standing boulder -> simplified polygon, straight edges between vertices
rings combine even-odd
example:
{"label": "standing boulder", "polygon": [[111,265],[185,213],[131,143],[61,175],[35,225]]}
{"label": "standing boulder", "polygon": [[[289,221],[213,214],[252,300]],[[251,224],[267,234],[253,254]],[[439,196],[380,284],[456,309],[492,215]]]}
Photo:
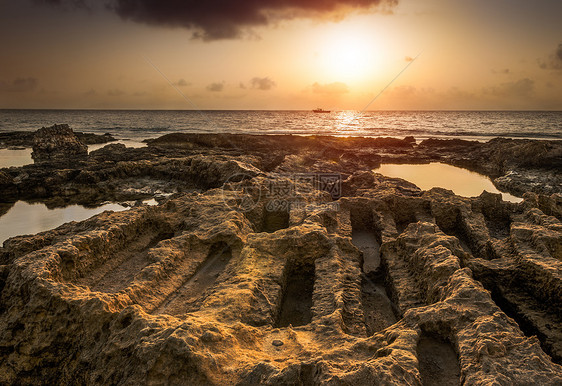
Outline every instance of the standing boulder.
{"label": "standing boulder", "polygon": [[32,157],[35,163],[50,161],[66,161],[78,158],[85,158],[88,154],[88,147],[79,140],[71,128],[65,124],[60,125],[54,125],[50,127],[44,127],[40,129],[35,133],[34,137]]}

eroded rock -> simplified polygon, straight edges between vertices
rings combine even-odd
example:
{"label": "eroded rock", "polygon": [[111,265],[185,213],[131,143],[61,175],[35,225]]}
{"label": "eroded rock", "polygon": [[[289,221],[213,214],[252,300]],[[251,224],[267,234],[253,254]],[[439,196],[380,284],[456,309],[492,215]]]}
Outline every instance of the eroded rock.
{"label": "eroded rock", "polygon": [[[287,219],[274,229],[268,229],[268,205],[277,195],[276,176],[256,175],[243,184],[233,183],[222,188],[178,196],[157,207],[141,207],[118,213],[107,213],[34,236],[15,238],[4,244],[1,281],[0,345],[11,360],[0,362],[2,383],[45,381],[95,383],[211,383],[267,384],[288,383],[422,383],[431,371],[450,383],[482,384],[487,382],[556,384],[562,382],[562,368],[550,359],[557,358],[556,311],[560,297],[559,259],[560,221],[545,214],[530,201],[512,206],[486,194],[476,198],[462,198],[442,189],[406,195],[397,188],[404,183],[380,176],[380,186],[362,186],[361,197],[346,197],[334,203],[329,193],[316,191],[287,178],[283,184],[294,184]],[[373,272],[364,271],[363,259],[368,250],[351,242],[353,233],[370,231],[380,248],[381,267]],[[542,302],[551,298],[551,312],[517,296],[522,279],[509,280],[508,273],[527,276],[527,296]],[[389,296],[391,320],[380,314],[377,290]],[[237,206],[243,197],[258,198],[252,208]],[[478,246],[498,249],[498,255],[481,255]],[[468,246],[455,235],[462,232],[474,240]],[[525,319],[539,332],[538,339],[522,324]],[[511,320],[507,303],[520,307]],[[506,237],[494,227],[509,227]],[[430,367],[438,360],[445,368]]]}
{"label": "eroded rock", "polygon": [[44,127],[38,130],[34,135],[34,137],[32,157],[36,163],[51,161],[68,161],[74,158],[85,158],[88,153],[88,149],[86,145],[80,141],[67,124],[55,125],[49,127]]}
{"label": "eroded rock", "polygon": [[[561,202],[558,194],[525,193],[525,201],[515,204],[502,201],[501,196],[486,193],[474,198],[459,197],[442,188],[424,192],[409,182],[372,173],[371,166],[384,159],[406,153],[423,161],[440,154],[454,163],[472,159],[469,152],[484,154],[487,144],[455,142],[453,155],[445,142],[428,142],[418,150],[411,140],[353,139],[338,149],[338,139],[278,136],[279,146],[271,150],[271,138],[259,136],[249,145],[246,136],[176,135],[153,142],[147,149],[129,149],[115,144],[96,152],[75,168],[33,166],[7,170],[4,180],[18,188],[18,195],[42,182],[44,197],[91,195],[93,201],[113,195],[155,194],[158,189],[175,191],[157,207],[140,206],[118,213],[109,212],[36,235],[9,239],[0,250],[0,382],[6,384],[28,383],[227,384],[424,384],[430,379],[450,384],[561,384],[562,241]],[[538,149],[518,142],[497,142],[512,148],[507,156],[497,155],[487,167],[547,168],[542,161],[516,165],[516,157]],[[341,195],[334,194],[333,185],[320,185],[318,172],[341,173]],[[361,145],[371,148],[354,157],[353,147]],[[551,157],[553,147],[539,157]]]}

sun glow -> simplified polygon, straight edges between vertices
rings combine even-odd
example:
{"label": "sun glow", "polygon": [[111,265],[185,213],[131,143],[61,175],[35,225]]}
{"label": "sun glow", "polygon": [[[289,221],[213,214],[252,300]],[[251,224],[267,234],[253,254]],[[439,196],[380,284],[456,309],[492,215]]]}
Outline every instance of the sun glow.
{"label": "sun glow", "polygon": [[337,28],[327,35],[327,40],[322,44],[322,48],[319,52],[319,59],[323,74],[328,78],[339,81],[350,82],[362,80],[372,75],[378,68],[380,59],[383,55],[379,46],[375,40],[364,31],[352,30],[348,28]]}

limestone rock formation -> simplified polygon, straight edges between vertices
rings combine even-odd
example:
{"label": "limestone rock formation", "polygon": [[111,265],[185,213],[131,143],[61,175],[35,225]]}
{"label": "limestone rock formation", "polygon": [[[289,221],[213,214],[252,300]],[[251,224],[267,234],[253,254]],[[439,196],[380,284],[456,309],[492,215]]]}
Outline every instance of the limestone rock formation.
{"label": "limestone rock formation", "polygon": [[[313,190],[306,183],[281,176],[259,175],[220,188],[180,195],[157,207],[141,207],[118,213],[107,212],[80,223],[67,224],[55,230],[7,241],[1,253],[0,382],[7,384],[43,382],[47,383],[208,384],[421,384],[432,378],[448,384],[561,384],[560,347],[561,221],[540,211],[534,196],[519,204],[504,203],[497,195],[484,194],[477,198],[462,198],[440,188],[425,192],[398,188],[406,183],[374,175],[381,183],[368,187],[364,175],[349,189],[362,194],[333,201],[330,193]],[[288,208],[270,205],[280,199],[277,184],[290,187]],[[254,206],[237,206],[249,199]]]}
{"label": "limestone rock formation", "polygon": [[[372,164],[399,157],[424,163],[435,159],[471,167],[477,156],[490,155],[481,167],[493,173],[538,171],[539,180],[553,171],[549,169],[558,145],[549,146],[532,161],[518,161],[520,154],[538,153],[537,145],[499,140],[495,145],[512,149],[495,155],[490,144],[431,141],[417,147],[411,140],[310,138],[291,136],[258,136],[250,144],[247,136],[173,135],[153,142],[147,149],[131,149],[116,144],[97,151],[73,167],[52,165],[5,169],[0,173],[0,189],[17,188],[16,197],[43,197],[52,200],[79,197],[90,202],[146,194],[160,197],[158,207],[140,206],[118,213],[106,212],[84,221],[69,223],[51,231],[8,239],[0,250],[0,383],[5,384],[302,384],[451,384],[562,384],[562,198],[559,185],[554,193],[526,192],[522,203],[502,202],[501,195],[486,193],[470,199],[439,188],[423,191],[411,183],[371,172]],[[321,172],[338,179],[320,185]]]}
{"label": "limestone rock formation", "polygon": [[74,158],[82,158],[87,156],[88,152],[87,146],[78,139],[70,127],[65,124],[60,125],[54,125],[50,127],[44,127],[40,129],[35,133],[34,138],[32,158],[35,162],[56,161],[65,161]]}

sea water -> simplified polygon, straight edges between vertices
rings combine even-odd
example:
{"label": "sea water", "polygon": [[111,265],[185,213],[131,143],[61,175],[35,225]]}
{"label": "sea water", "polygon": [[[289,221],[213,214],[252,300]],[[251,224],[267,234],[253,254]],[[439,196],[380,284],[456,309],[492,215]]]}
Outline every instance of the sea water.
{"label": "sea water", "polygon": [[348,111],[336,111],[326,114],[318,114],[311,111],[246,111],[230,110],[226,111],[206,110],[202,111],[188,110],[176,111],[128,110],[0,110],[0,132],[15,131],[34,131],[44,126],[66,123],[75,130],[101,134],[109,133],[121,139],[139,140],[158,137],[173,132],[208,133],[285,134],[309,135],[314,134],[345,136],[385,136],[398,137],[413,136],[419,140],[434,137],[452,137],[477,140],[488,140],[494,137],[562,139],[562,111],[370,111],[366,112]]}

